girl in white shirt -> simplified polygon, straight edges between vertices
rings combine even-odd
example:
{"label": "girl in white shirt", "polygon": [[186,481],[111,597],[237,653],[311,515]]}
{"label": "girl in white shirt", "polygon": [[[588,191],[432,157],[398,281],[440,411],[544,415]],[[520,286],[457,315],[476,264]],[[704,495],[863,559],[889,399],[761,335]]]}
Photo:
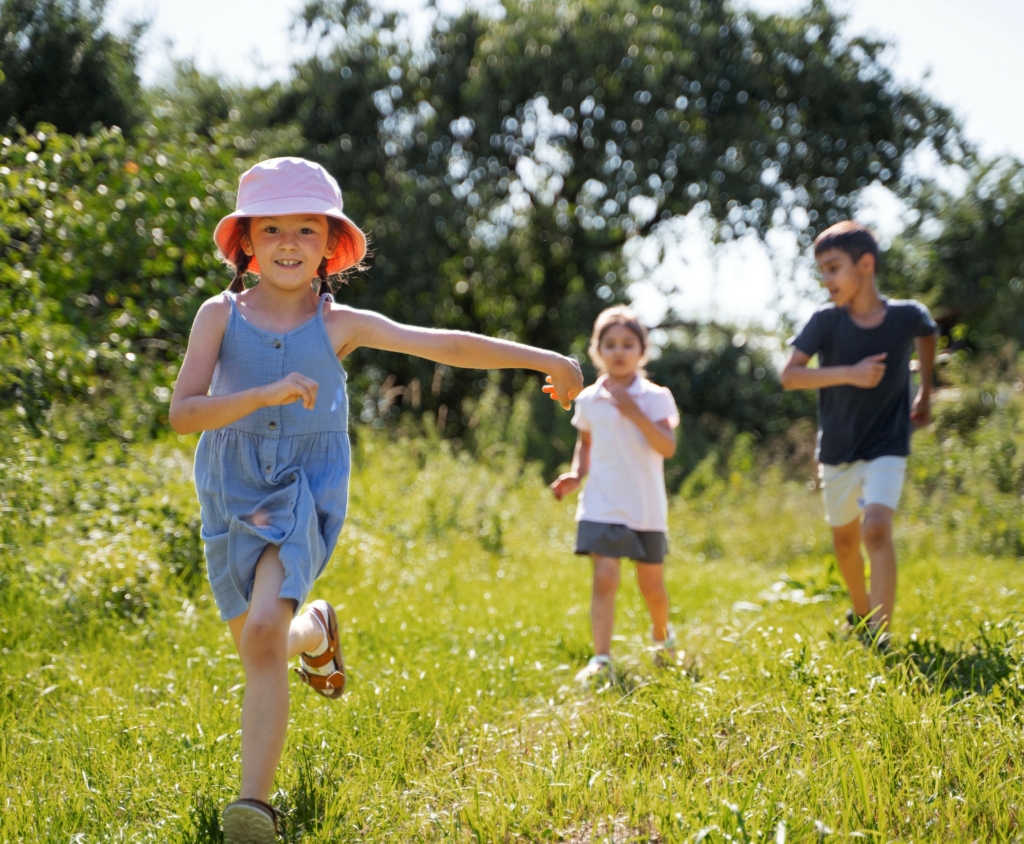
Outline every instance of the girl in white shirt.
{"label": "girl in white shirt", "polygon": [[580,682],[610,675],[614,602],[620,578],[620,558],[635,559],[639,586],[652,618],[652,636],[660,661],[674,660],[674,638],[668,622],[669,606],[662,565],[666,551],[667,507],[663,468],[664,459],[673,455],[676,447],[674,429],[680,423],[677,408],[670,391],[647,380],[643,368],[647,348],[647,332],[630,308],[619,306],[602,311],[595,323],[588,353],[602,376],[578,395],[573,424],[579,431],[571,471],[560,476],[551,486],[557,500],[577,490],[586,474],[591,476],[580,498],[576,515],[578,526],[575,553],[592,557],[594,574],[591,615],[595,654],[576,677]]}

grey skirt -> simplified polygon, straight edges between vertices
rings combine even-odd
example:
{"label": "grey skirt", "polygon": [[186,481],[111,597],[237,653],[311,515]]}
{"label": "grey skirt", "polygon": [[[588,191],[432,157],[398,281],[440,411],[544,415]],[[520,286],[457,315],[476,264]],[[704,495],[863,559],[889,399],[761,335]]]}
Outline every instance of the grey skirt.
{"label": "grey skirt", "polygon": [[667,542],[665,534],[659,531],[635,531],[622,524],[612,524],[584,521],[579,521],[574,552],[579,555],[595,554],[603,556],[619,558],[626,557],[642,563],[662,563],[667,552]]}

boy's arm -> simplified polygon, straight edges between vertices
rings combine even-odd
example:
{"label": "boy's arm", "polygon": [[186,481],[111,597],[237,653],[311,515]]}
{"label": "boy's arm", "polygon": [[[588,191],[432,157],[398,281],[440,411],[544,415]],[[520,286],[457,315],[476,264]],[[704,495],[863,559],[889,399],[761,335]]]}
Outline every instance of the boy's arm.
{"label": "boy's arm", "polygon": [[911,411],[911,422],[916,427],[924,427],[930,422],[930,401],[932,390],[934,363],[937,340],[936,333],[915,338],[915,347],[920,365],[920,384],[918,393],[913,403]]}
{"label": "boy's arm", "polygon": [[591,432],[580,430],[575,448],[570,472],[563,474],[551,484],[551,488],[557,500],[561,500],[564,496],[573,492],[578,488],[582,480],[589,473],[591,438]]}
{"label": "boy's arm", "polygon": [[866,357],[853,366],[831,366],[812,369],[806,366],[812,357],[795,347],[781,374],[780,381],[785,390],[816,389],[844,385],[850,385],[868,389],[876,387],[884,375],[886,352]]}
{"label": "boy's arm", "polygon": [[551,386],[543,389],[565,407],[583,389],[583,379],[579,364],[566,356],[517,343],[459,331],[420,328],[400,324],[374,312],[346,309],[348,328],[345,341],[337,354],[342,358],[360,346],[414,355],[452,366],[478,369],[525,368],[547,373]]}

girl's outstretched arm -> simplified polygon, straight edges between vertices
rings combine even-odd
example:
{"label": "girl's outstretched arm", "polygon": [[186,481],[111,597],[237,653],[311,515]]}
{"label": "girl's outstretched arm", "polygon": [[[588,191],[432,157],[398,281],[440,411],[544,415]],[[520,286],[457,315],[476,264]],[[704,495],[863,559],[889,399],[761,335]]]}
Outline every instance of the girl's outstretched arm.
{"label": "girl's outstretched arm", "polygon": [[332,321],[337,320],[338,334],[343,338],[340,347],[336,344],[339,357],[343,358],[359,346],[414,355],[452,366],[479,369],[524,368],[546,373],[552,386],[544,389],[566,408],[583,387],[582,373],[576,361],[563,355],[517,343],[460,331],[422,328],[402,325],[374,312],[336,307],[331,310]]}
{"label": "girl's outstretched arm", "polygon": [[184,434],[224,427],[262,407],[289,403],[301,399],[306,409],[311,409],[316,402],[317,382],[298,373],[291,373],[283,379],[265,386],[226,395],[212,396],[208,394],[230,311],[230,303],[219,295],[203,304],[196,315],[185,356],[174,389],[169,411],[169,423],[177,433]]}
{"label": "girl's outstretched arm", "polygon": [[550,486],[557,500],[561,500],[566,495],[576,491],[579,487],[583,478],[589,473],[590,460],[591,432],[580,430],[573,456],[571,470],[557,478]]}

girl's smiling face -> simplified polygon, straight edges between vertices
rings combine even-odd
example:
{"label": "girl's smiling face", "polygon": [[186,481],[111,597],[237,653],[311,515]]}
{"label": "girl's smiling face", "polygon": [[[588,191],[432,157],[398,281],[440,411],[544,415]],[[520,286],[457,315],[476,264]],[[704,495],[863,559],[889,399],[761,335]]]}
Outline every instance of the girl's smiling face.
{"label": "girl's smiling face", "polygon": [[309,214],[251,218],[248,242],[242,242],[246,253],[255,257],[259,264],[261,281],[266,279],[276,286],[289,290],[308,287],[316,275],[322,259],[333,253],[336,243],[332,244],[328,221],[325,215]]}
{"label": "girl's smiling face", "polygon": [[645,349],[640,339],[634,331],[622,324],[613,324],[606,329],[601,337],[598,349],[598,353],[608,375],[616,380],[635,376],[643,360]]}

